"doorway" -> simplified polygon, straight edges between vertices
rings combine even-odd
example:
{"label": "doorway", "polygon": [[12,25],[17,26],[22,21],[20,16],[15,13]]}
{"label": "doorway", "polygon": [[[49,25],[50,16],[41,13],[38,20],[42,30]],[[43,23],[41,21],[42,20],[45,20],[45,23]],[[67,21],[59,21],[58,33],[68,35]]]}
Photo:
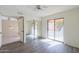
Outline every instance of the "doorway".
{"label": "doorway", "polygon": [[39,37],[38,36],[37,33],[38,35],[37,30],[38,32],[37,27],[37,23],[34,19],[33,21],[31,31],[32,32],[32,36],[35,38]]}
{"label": "doorway", "polygon": [[24,18],[25,17],[21,16],[17,18],[18,24],[18,30],[19,28],[18,32],[19,30],[20,41],[23,42],[25,41],[26,42],[24,39]]}
{"label": "doorway", "polygon": [[64,18],[60,18],[56,19],[49,19],[47,23],[49,24],[47,25],[48,27],[47,26],[48,32],[48,38],[51,39],[62,42],[64,42],[64,33],[63,35],[64,31],[63,32],[64,28]]}

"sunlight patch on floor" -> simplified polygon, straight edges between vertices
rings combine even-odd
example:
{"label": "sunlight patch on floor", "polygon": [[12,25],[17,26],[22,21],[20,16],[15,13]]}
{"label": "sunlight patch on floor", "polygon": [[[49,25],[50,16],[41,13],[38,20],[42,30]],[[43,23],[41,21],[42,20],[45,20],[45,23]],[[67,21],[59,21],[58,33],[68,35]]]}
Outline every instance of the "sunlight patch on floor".
{"label": "sunlight patch on floor", "polygon": [[55,41],[48,39],[42,39],[39,41],[46,43],[50,45],[48,48],[61,44],[63,43]]}

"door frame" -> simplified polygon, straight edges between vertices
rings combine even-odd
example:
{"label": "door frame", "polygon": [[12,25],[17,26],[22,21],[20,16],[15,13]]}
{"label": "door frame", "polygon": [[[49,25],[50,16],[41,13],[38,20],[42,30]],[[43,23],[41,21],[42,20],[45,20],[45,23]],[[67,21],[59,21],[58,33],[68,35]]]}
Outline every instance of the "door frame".
{"label": "door frame", "polygon": [[23,22],[23,32],[22,30],[23,34],[23,44],[24,42],[24,16],[21,16],[16,19],[18,20],[22,18]]}

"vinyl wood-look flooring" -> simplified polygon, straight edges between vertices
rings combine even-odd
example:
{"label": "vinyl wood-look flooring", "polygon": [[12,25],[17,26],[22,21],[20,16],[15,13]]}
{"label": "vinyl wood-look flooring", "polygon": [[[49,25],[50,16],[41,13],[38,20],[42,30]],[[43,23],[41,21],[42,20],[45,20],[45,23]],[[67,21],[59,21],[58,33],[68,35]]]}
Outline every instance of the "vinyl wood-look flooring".
{"label": "vinyl wood-look flooring", "polygon": [[10,44],[4,45],[0,48],[0,53],[78,53],[79,51],[79,49],[74,47],[72,47],[63,43],[55,41],[48,39],[37,39],[27,38],[27,43],[23,44],[25,43],[19,42],[15,42]]}

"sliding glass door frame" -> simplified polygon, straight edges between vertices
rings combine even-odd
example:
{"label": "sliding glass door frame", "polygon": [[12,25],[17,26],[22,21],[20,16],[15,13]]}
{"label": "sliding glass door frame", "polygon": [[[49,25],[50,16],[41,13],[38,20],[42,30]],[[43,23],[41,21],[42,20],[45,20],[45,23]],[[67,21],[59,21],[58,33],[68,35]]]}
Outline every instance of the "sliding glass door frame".
{"label": "sliding glass door frame", "polygon": [[[64,19],[65,18],[57,18],[55,19],[51,19],[47,20],[47,38],[50,39],[49,37],[48,38],[48,33],[49,29],[48,28],[49,24],[49,20],[54,20],[54,39],[51,39],[52,40],[58,41],[59,40],[55,40],[55,36],[56,38],[55,33],[56,33],[55,28],[55,21],[61,19],[63,19],[63,20],[64,21]],[[59,41],[60,42],[64,43],[65,42]],[[65,23],[63,22],[63,24]]]}

